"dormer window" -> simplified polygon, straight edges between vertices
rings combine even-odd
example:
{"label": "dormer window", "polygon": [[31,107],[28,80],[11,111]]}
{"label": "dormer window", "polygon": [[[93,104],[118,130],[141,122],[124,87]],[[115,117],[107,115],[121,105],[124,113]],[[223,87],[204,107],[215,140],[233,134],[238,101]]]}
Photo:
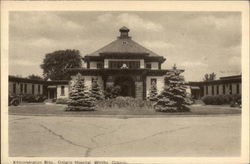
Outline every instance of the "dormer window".
{"label": "dormer window", "polygon": [[123,41],[122,44],[125,45],[127,44],[127,41]]}

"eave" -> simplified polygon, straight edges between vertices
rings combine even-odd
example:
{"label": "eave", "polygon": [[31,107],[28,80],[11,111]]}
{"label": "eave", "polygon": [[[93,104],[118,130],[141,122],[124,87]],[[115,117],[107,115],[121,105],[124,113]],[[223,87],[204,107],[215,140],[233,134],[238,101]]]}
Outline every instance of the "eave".
{"label": "eave", "polygon": [[166,60],[167,59],[162,56],[147,56],[144,54],[136,54],[132,53],[130,54],[107,54],[103,55],[105,54],[98,56],[87,56],[87,55],[83,57],[83,60],[87,62],[88,61],[103,61],[105,59],[144,59],[146,63],[147,62],[158,62],[162,63],[166,61]]}
{"label": "eave", "polygon": [[166,75],[166,73],[170,70],[159,70],[141,69],[93,69],[77,68],[73,68],[68,70],[72,75],[74,75],[78,73],[81,73],[82,75],[91,76],[91,75],[96,76],[106,75],[123,74],[121,75],[128,74],[132,75],[136,74],[138,75],[153,76],[161,76]]}
{"label": "eave", "polygon": [[241,78],[235,78],[233,79],[223,79],[208,81],[193,82],[189,82],[189,85],[192,86],[197,86],[208,85],[219,84],[234,83],[241,83]]}

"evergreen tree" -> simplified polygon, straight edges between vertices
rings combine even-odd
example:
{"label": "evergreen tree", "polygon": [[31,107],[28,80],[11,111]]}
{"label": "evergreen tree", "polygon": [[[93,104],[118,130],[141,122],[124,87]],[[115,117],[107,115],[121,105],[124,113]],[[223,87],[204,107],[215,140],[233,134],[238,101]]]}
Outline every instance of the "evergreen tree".
{"label": "evergreen tree", "polygon": [[186,88],[184,82],[184,77],[180,75],[182,72],[182,71],[177,69],[175,65],[173,68],[173,69],[168,72],[165,78],[165,85],[164,89],[158,97],[158,100],[155,105],[154,103],[154,107],[157,111],[168,112],[190,111],[188,110],[190,109],[185,106],[187,104],[188,100],[186,92]]}
{"label": "evergreen tree", "polygon": [[96,100],[103,100],[104,98],[101,88],[98,83],[97,80],[98,79],[93,79],[92,86],[91,91],[90,89],[91,94],[91,98],[92,97]]}
{"label": "evergreen tree", "polygon": [[155,81],[153,81],[151,86],[148,98],[149,101],[155,102],[159,99],[157,98],[158,94],[157,89]]}
{"label": "evergreen tree", "polygon": [[89,91],[88,91],[83,78],[79,73],[76,77],[75,81],[72,87],[69,95],[68,110],[94,110],[94,100],[90,95]]}

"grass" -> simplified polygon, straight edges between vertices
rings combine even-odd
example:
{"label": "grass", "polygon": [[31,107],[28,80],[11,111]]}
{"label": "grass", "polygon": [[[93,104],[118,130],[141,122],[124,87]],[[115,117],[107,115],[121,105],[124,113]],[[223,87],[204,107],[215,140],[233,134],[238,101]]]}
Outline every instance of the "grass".
{"label": "grass", "polygon": [[190,112],[169,113],[157,112],[156,112],[152,109],[146,109],[146,110],[138,108],[132,109],[122,108],[118,108],[102,109],[98,108],[94,111],[65,111],[66,105],[55,105],[57,104],[48,105],[40,103],[36,103],[38,104],[22,104],[19,106],[10,106],[9,109],[9,114],[22,115],[50,115],[61,116],[59,115],[68,116],[102,116],[106,115],[115,116],[119,116],[134,115],[135,117],[140,115],[149,116],[157,116],[178,115],[210,115],[231,114],[240,114],[242,109],[238,108],[234,108],[227,106],[189,106],[191,110]]}

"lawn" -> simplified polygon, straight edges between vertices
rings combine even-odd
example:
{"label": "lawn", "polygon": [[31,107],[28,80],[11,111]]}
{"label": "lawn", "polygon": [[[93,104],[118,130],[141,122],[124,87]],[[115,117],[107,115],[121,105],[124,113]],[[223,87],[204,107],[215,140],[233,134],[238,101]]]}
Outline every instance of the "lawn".
{"label": "lawn", "polygon": [[36,103],[38,104],[22,104],[18,106],[10,106],[9,109],[9,114],[22,115],[48,115],[77,116],[108,116],[106,115],[122,117],[127,115],[131,117],[134,115],[137,117],[142,116],[158,116],[156,117],[175,115],[210,115],[231,114],[238,114],[242,113],[240,108],[235,108],[227,106],[221,106],[203,105],[197,106],[199,105],[192,105],[188,107],[192,110],[189,112],[167,113],[161,112],[156,112],[152,109],[144,109],[136,108],[132,109],[126,108],[114,108],[108,109],[98,108],[94,111],[65,111],[66,107],[66,105],[51,104],[50,105],[41,103]]}

